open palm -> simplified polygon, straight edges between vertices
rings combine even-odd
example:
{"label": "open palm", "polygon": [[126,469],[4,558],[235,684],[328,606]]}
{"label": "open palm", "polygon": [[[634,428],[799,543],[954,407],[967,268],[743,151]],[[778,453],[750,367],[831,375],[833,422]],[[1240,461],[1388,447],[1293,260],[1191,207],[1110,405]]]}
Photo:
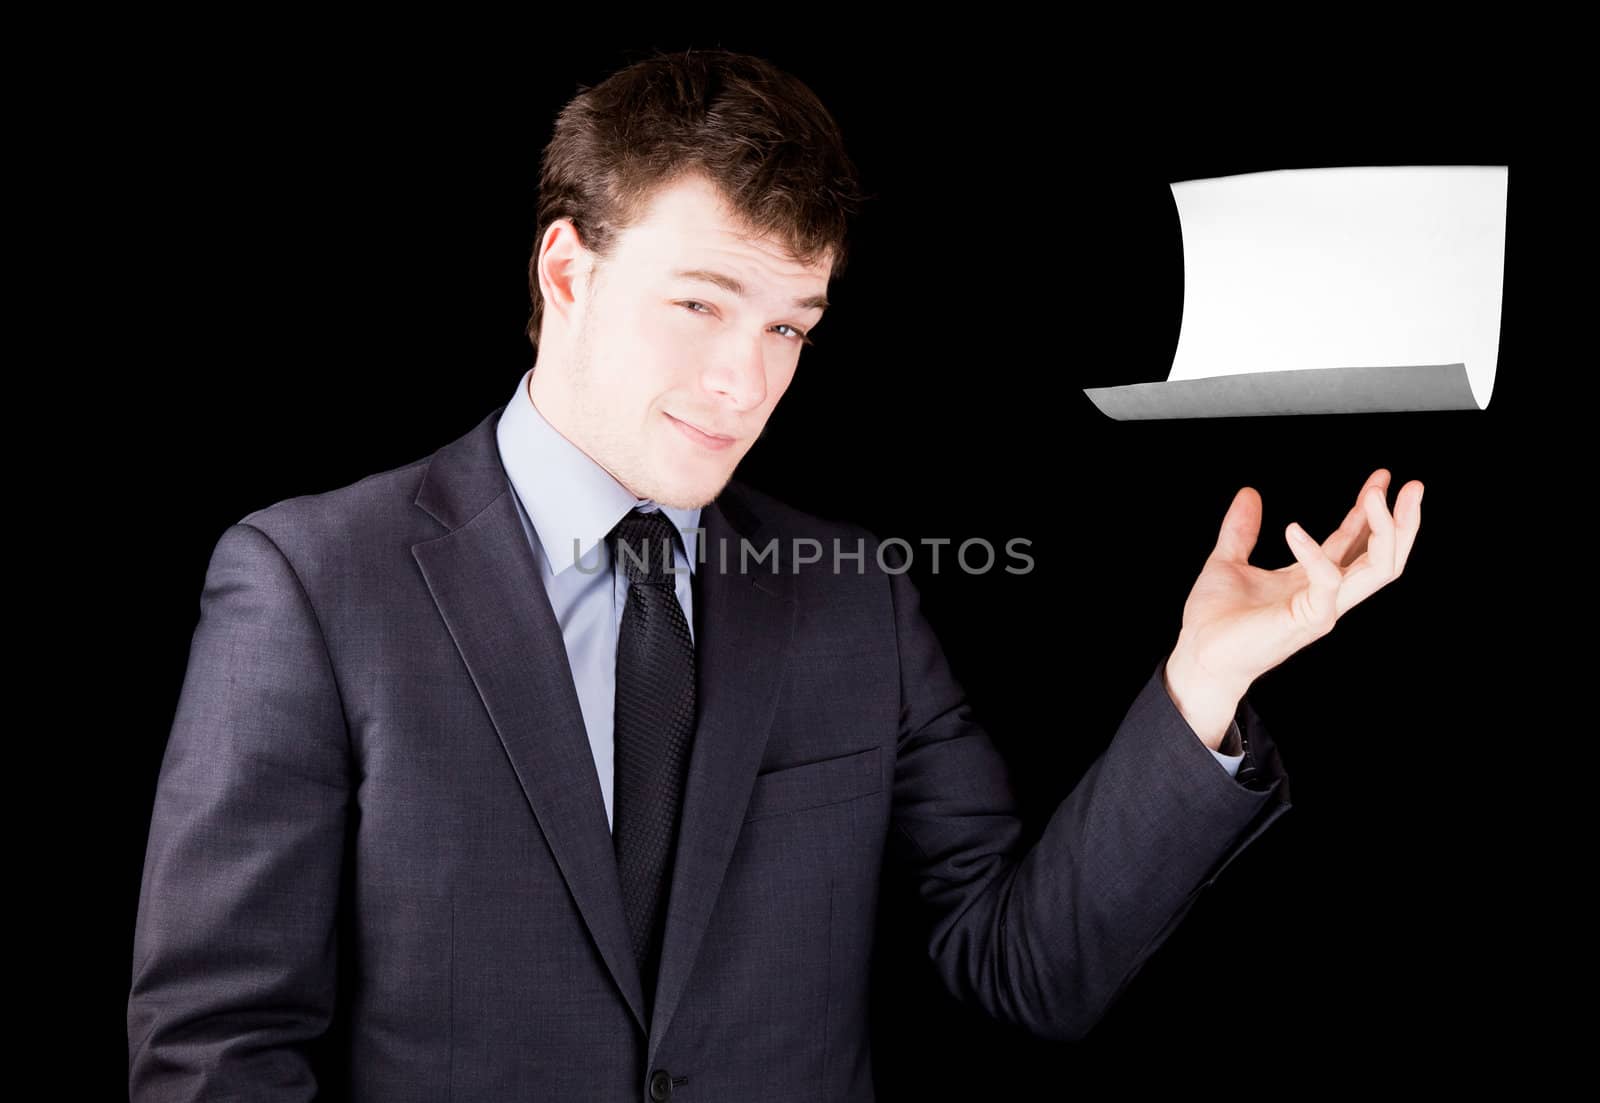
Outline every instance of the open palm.
{"label": "open palm", "polygon": [[1225,516],[1218,539],[1185,603],[1181,637],[1211,674],[1241,688],[1328,631],[1345,612],[1400,575],[1419,529],[1423,483],[1413,480],[1400,489],[1392,517],[1386,504],[1390,473],[1381,467],[1369,477],[1339,528],[1318,545],[1294,522],[1285,529],[1285,538],[1297,562],[1271,571],[1248,564],[1259,534],[1262,512],[1260,494],[1249,486],[1239,489]]}

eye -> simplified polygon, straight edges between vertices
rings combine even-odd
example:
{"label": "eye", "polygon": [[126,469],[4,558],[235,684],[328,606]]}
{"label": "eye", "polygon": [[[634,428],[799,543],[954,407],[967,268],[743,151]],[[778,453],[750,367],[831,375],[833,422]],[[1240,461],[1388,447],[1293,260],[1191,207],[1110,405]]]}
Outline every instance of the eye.
{"label": "eye", "polygon": [[[807,334],[795,327],[782,322],[773,328],[788,330],[793,335],[790,339],[805,345],[810,345],[814,344]],[[693,300],[682,300],[675,303],[692,313],[704,313],[709,315],[715,313],[701,302]]]}
{"label": "eye", "polygon": [[807,333],[791,325],[784,323],[779,323],[775,328],[788,330],[795,335],[788,339],[802,347],[814,347],[815,343]]}

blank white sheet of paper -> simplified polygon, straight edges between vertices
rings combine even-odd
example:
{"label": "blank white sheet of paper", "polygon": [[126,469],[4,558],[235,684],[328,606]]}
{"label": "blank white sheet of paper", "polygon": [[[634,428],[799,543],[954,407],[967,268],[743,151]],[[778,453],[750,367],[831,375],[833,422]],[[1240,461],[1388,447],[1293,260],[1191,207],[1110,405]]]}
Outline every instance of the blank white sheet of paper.
{"label": "blank white sheet of paper", "polygon": [[1102,411],[1118,420],[1486,408],[1492,393],[1498,357],[1503,281],[1508,173],[1507,166],[1376,166],[1283,170],[1172,183],[1183,236],[1184,305],[1179,341],[1167,382],[1084,389]]}

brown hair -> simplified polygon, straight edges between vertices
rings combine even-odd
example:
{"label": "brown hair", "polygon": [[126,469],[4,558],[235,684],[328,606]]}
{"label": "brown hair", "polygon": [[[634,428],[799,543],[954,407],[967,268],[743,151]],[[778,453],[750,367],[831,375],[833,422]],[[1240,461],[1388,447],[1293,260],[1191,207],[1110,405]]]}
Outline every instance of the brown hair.
{"label": "brown hair", "polygon": [[865,199],[835,120],[808,86],[763,59],[719,49],[654,54],[624,67],[593,87],[585,87],[561,110],[542,160],[537,211],[538,232],[528,271],[532,309],[526,333],[537,349],[543,303],[537,275],[538,247],[550,225],[559,218],[571,219],[586,247],[603,260],[614,246],[616,235],[642,216],[658,188],[696,170],[710,179],[753,236],[773,236],[802,264],[813,264],[831,251],[830,279],[844,273],[848,223]]}

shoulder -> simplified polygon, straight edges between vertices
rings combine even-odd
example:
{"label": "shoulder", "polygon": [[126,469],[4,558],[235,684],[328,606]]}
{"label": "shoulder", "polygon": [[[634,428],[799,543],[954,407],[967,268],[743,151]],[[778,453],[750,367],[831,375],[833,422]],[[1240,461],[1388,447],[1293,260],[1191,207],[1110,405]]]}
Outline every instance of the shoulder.
{"label": "shoulder", "polygon": [[326,490],[292,496],[248,512],[229,528],[242,526],[256,530],[270,540],[308,587],[314,578],[412,568],[410,546],[445,533],[443,526],[415,503],[433,453]]}
{"label": "shoulder", "polygon": [[429,461],[428,456],[397,467],[377,472],[333,489],[286,498],[246,514],[238,523],[257,527],[281,543],[298,546],[311,541],[349,538],[415,514],[419,520],[431,520],[413,504]]}

